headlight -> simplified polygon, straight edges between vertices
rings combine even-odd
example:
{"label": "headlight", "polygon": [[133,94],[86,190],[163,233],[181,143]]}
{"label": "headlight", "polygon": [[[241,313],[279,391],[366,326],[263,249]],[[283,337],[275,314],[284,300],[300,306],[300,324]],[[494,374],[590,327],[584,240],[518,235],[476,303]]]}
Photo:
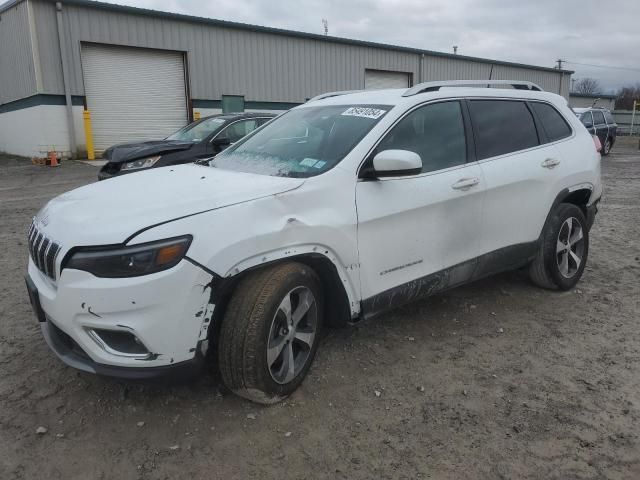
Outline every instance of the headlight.
{"label": "headlight", "polygon": [[192,239],[191,235],[127,247],[107,248],[98,249],[94,248],[82,249],[73,254],[63,267],[87,271],[98,277],[111,278],[120,278],[146,275],[168,269],[178,264],[185,255]]}
{"label": "headlight", "polygon": [[153,166],[162,156],[152,156],[154,157],[149,157],[129,162],[124,163],[121,168],[121,171],[133,170],[140,169],[149,168]]}

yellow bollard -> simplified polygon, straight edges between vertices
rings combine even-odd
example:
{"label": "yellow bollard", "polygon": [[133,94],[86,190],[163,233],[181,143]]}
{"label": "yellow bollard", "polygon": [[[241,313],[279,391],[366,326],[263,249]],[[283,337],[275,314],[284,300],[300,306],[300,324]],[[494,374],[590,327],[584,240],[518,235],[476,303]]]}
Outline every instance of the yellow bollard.
{"label": "yellow bollard", "polygon": [[193,117],[194,121],[200,120],[201,119],[201,115],[200,111],[194,111],[193,113]]}
{"label": "yellow bollard", "polygon": [[95,152],[94,150],[93,139],[91,121],[91,116],[89,110],[83,110],[83,117],[85,133],[86,142],[87,156],[88,160],[95,160]]}

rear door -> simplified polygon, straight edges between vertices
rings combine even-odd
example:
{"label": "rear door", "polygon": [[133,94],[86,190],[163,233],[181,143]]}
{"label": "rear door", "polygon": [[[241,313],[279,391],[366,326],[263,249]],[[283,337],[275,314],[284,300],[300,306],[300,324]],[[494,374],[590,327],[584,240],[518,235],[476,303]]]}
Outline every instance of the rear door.
{"label": "rear door", "polygon": [[377,152],[394,149],[407,150],[420,154],[424,167],[420,174],[410,176],[358,181],[356,188],[356,201],[358,220],[358,244],[362,294],[365,312],[377,311],[468,280],[473,272],[480,242],[482,203],[484,184],[480,168],[473,158],[467,138],[470,133],[464,104],[457,100],[433,103],[418,107],[408,114],[389,131],[366,161],[365,169]]}
{"label": "rear door", "polygon": [[604,113],[600,110],[593,110],[592,112],[594,123],[595,133],[599,138],[603,146],[608,138],[609,128],[605,120]]}
{"label": "rear door", "polygon": [[609,128],[609,137],[613,139],[615,139],[617,132],[617,124],[610,111],[604,111],[604,113],[605,119]]}
{"label": "rear door", "polygon": [[478,270],[479,275],[511,267],[531,254],[553,200],[558,192],[553,192],[553,179],[561,174],[563,166],[559,153],[553,143],[545,143],[545,133],[538,130],[532,109],[525,100],[501,99],[476,99],[468,102],[473,124],[477,155],[486,183],[483,229],[480,237],[482,242],[481,253],[486,254]]}

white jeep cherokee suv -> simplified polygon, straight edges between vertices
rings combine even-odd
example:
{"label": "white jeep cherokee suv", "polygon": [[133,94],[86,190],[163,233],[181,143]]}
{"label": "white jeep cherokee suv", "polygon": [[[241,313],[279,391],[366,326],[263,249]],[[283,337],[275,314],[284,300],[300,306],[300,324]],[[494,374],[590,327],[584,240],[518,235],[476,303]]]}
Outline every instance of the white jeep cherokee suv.
{"label": "white jeep cherokee suv", "polygon": [[582,275],[587,260],[589,232],[601,194],[600,158],[591,136],[569,108],[565,99],[526,82],[464,82],[424,83],[409,89],[324,94],[274,119],[204,165],[191,164],[151,170],[81,187],[51,200],[34,219],[29,232],[28,290],[46,341],[63,362],[82,370],[108,376],[146,378],[201,364],[206,354],[217,357],[223,380],[232,391],[257,402],[272,403],[290,394],[302,382],[313,360],[323,325],[337,326],[497,272],[528,266],[534,284],[562,291],[573,287]]}

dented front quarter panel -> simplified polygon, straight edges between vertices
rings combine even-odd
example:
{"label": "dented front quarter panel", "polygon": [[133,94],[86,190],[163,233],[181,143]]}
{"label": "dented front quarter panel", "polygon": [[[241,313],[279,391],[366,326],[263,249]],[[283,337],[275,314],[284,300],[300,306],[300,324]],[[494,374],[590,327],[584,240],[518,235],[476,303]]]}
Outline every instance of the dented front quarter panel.
{"label": "dented front quarter panel", "polygon": [[[220,277],[231,277],[251,268],[270,262],[302,255],[323,255],[333,263],[342,281],[350,303],[352,316],[359,314],[359,282],[354,178],[352,174],[341,169],[335,168],[322,175],[306,179],[298,188],[240,204],[182,219],[144,231],[129,243],[133,244],[183,234],[193,234],[193,241],[186,255]],[[335,188],[342,184],[346,188]]]}

